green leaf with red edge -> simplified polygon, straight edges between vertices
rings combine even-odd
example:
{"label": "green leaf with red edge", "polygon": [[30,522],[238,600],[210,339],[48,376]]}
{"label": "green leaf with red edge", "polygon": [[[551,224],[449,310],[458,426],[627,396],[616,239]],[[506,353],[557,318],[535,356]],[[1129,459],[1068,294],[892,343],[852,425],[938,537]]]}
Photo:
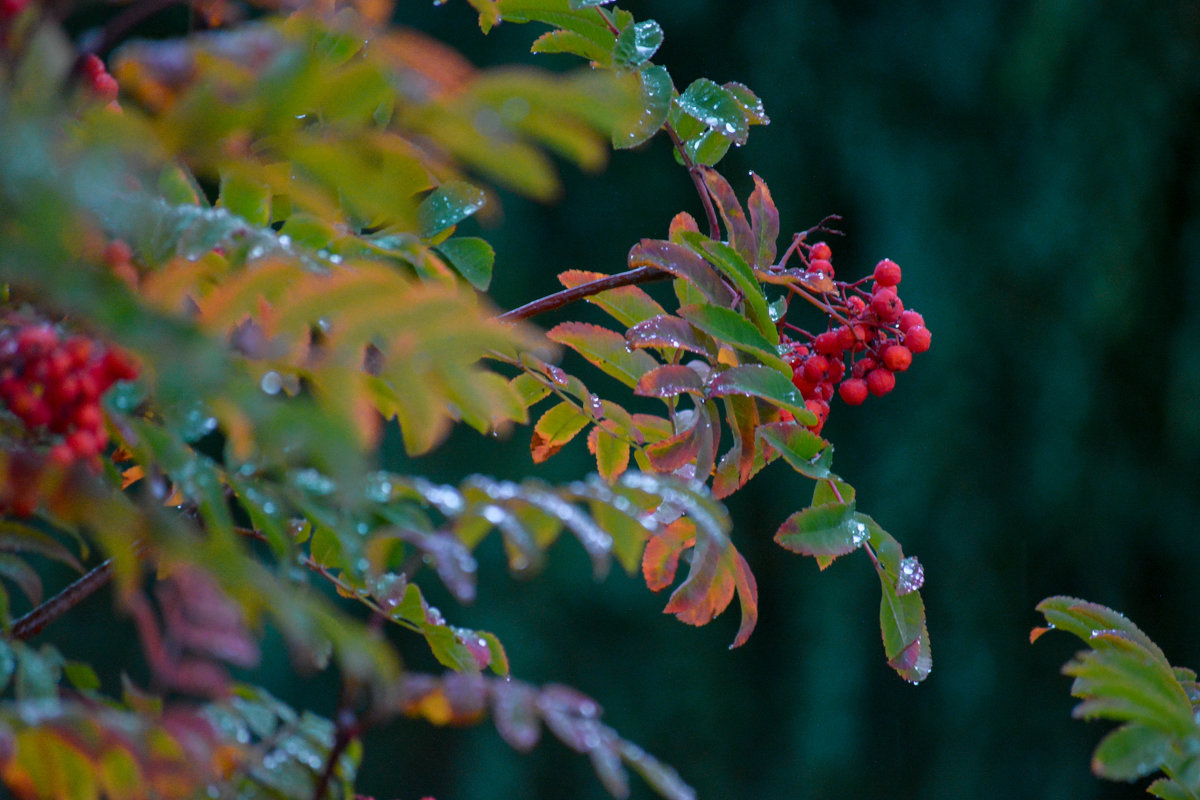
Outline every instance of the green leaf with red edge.
{"label": "green leaf with red edge", "polygon": [[681,318],[664,314],[660,314],[632,326],[626,333],[626,341],[630,347],[638,348],[655,347],[669,352],[679,349],[702,355],[714,361],[718,349],[709,337],[699,335],[689,322]]}
{"label": "green leaf with red edge", "polygon": [[629,350],[622,335],[601,326],[578,322],[564,322],[552,328],[546,335],[551,340],[570,347],[607,374],[631,387],[636,385],[641,376],[659,364],[655,359],[642,350]]}
{"label": "green leaf with red edge", "polygon": [[899,595],[897,588],[897,580],[904,555],[899,543],[869,516],[859,513],[854,518],[866,526],[870,544],[876,555],[879,565],[877,572],[881,585],[880,626],[888,664],[902,677],[914,683],[925,679],[932,669],[932,657],[923,601],[918,590]]}
{"label": "green leaf with red edge", "polygon": [[1102,605],[1068,596],[1054,596],[1042,600],[1035,609],[1042,613],[1053,628],[1069,632],[1088,643],[1093,632],[1099,630],[1119,630],[1127,634],[1163,664],[1169,666],[1166,656],[1156,643],[1125,616],[1114,610]]}
{"label": "green leaf with red edge", "polygon": [[572,404],[564,401],[547,410],[536,423],[530,446],[534,463],[542,463],[555,454],[591,422],[590,417]]}
{"label": "green leaf with red edge", "polygon": [[[628,256],[628,263],[631,268],[652,267],[665,271],[692,284],[711,302],[720,306],[731,307],[735,300],[734,294],[722,279],[720,273],[702,257],[683,245],[661,240],[644,239],[632,248]],[[679,234],[684,238],[692,236],[703,238],[701,234],[684,231]]]}
{"label": "green leaf with red edge", "polygon": [[615,149],[628,149],[638,146],[653,137],[667,121],[674,93],[674,85],[667,68],[658,65],[643,64],[638,73],[640,89],[640,103],[643,110],[627,128],[613,131],[612,142]]}
{"label": "green leaf with red edge", "polygon": [[694,545],[696,532],[694,523],[686,518],[679,518],[651,536],[647,541],[642,556],[642,572],[648,588],[656,592],[668,587],[675,579],[679,559],[682,551]]}
{"label": "green leaf with red edge", "polygon": [[747,263],[754,263],[757,249],[751,227],[744,210],[727,180],[712,167],[701,167],[700,171],[715,206],[723,221],[729,243]]}
{"label": "green leaf with red edge", "polygon": [[[731,281],[741,295],[745,304],[747,316],[772,345],[778,344],[779,336],[762,289],[749,264],[735,249],[721,242],[717,242],[702,235],[683,231],[680,236],[685,245],[701,256],[724,276]],[[717,304],[730,306],[729,302]]]}
{"label": "green leaf with red edge", "polygon": [[[756,432],[757,437],[781,455],[794,470],[808,477],[818,480],[828,477],[830,473],[828,468],[832,453],[832,446],[819,436],[796,422],[778,422],[759,426]],[[796,417],[806,423],[808,418]],[[811,418],[815,421],[815,415]]]}
{"label": "green leaf with red edge", "polygon": [[636,395],[662,398],[673,397],[685,393],[704,395],[704,380],[693,368],[683,365],[670,364],[657,367],[641,376],[634,390]]}
{"label": "green leaf with red edge", "polygon": [[793,373],[791,368],[777,353],[774,345],[769,342],[750,321],[740,314],[730,309],[710,304],[681,307],[678,313],[691,324],[716,340],[749,354],[762,363],[782,373],[790,380]]}
{"label": "green leaf with red edge", "polygon": [[718,397],[730,395],[742,395],[756,397],[789,411],[798,420],[807,424],[816,424],[816,416],[805,407],[803,398],[789,379],[773,368],[761,365],[742,365],[725,370],[717,375],[709,384],[708,389],[710,397]]}
{"label": "green leaf with red edge", "polygon": [[[644,321],[665,313],[665,309],[638,286],[624,286],[600,292],[585,299],[601,308],[627,327],[633,326]],[[612,276],[601,273],[581,270],[567,270],[557,276],[565,288],[573,288]]]}
{"label": "green leaf with red edge", "polygon": [[632,420],[638,431],[643,437],[645,441],[651,443],[669,438],[673,435],[674,431],[669,419],[653,415],[637,413],[632,415]]}
{"label": "green leaf with red edge", "polygon": [[855,509],[853,503],[831,503],[811,506],[789,516],[777,531],[774,537],[775,542],[786,549],[803,555],[837,557],[852,552],[860,547],[866,537],[866,527],[854,518]]}
{"label": "green leaf with red edge", "polygon": [[770,120],[766,113],[761,100],[757,94],[744,85],[738,82],[727,82],[721,86],[732,95],[741,107],[750,125],[770,125]]}
{"label": "green leaf with red edge", "polygon": [[630,445],[628,441],[613,434],[598,425],[589,432],[588,443],[589,450],[596,458],[597,470],[603,479],[610,484],[614,483],[628,467],[630,458]]}
{"label": "green leaf with red edge", "polygon": [[748,202],[748,207],[753,234],[756,245],[755,265],[758,269],[765,270],[774,263],[777,251],[776,246],[780,228],[779,214],[766,183],[758,175],[751,173],[755,185]]}

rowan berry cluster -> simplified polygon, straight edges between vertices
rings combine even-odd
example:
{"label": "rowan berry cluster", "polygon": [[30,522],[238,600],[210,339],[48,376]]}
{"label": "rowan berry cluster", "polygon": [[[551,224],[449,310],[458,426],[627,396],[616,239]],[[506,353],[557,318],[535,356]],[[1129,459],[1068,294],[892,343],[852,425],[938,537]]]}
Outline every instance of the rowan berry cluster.
{"label": "rowan berry cluster", "polygon": [[808,272],[828,278],[834,289],[814,295],[827,309],[830,321],[829,329],[816,335],[794,328],[803,339],[783,337],[791,349],[783,356],[793,368],[793,383],[804,398],[806,407],[818,417],[818,423],[810,428],[819,433],[829,415],[830,403],[835,392],[846,404],[859,405],[870,395],[882,396],[893,390],[897,373],[909,369],[914,355],[927,351],[931,344],[931,335],[921,314],[913,310],[906,310],[897,289],[902,277],[900,266],[888,259],[880,260],[871,276],[852,283],[833,281],[832,251],[827,243],[818,242],[807,249]]}
{"label": "rowan berry cluster", "polygon": [[48,459],[63,468],[80,461],[98,467],[100,454],[109,442],[99,398],[117,381],[136,378],[139,371],[129,355],[114,347],[107,347],[83,336],[62,337],[53,325],[38,323],[0,329],[0,399],[22,424],[34,445],[49,445]]}

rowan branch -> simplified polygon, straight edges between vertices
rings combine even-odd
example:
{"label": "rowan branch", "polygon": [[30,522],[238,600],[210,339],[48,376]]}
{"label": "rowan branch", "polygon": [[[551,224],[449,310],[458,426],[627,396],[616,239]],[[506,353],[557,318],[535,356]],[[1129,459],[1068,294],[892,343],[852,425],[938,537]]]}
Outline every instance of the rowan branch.
{"label": "rowan branch", "polygon": [[652,267],[640,267],[631,270],[602,278],[543,297],[499,315],[498,319],[508,321],[527,319],[533,316],[555,310],[576,301],[611,289],[665,279],[672,276],[668,272]]}
{"label": "rowan branch", "polygon": [[26,640],[35,636],[52,623],[107,584],[113,576],[113,560],[110,558],[79,578],[48,600],[39,605],[13,623],[8,635],[14,640]]}

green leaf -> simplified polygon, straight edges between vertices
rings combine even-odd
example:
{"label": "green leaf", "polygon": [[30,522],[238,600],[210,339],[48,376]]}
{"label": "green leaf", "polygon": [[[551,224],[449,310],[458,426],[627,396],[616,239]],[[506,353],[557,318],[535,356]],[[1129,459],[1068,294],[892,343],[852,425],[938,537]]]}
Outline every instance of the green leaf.
{"label": "green leaf", "polygon": [[535,463],[541,463],[556,453],[591,422],[590,417],[573,404],[564,401],[547,410],[536,423],[531,443],[532,456]]}
{"label": "green leaf", "polygon": [[880,610],[880,623],[885,652],[890,666],[905,679],[915,683],[924,680],[931,671],[932,664],[923,602],[919,592],[915,591],[898,596],[894,584],[881,575],[882,596]]}
{"label": "green leaf", "polygon": [[[733,142],[730,138],[712,129],[707,129],[684,141],[684,147],[689,157],[693,163],[706,167],[713,167],[724,158]],[[675,155],[677,161],[682,165],[682,158],[677,151]]]}
{"label": "green leaf", "polygon": [[593,430],[595,441],[593,451],[596,457],[597,471],[605,481],[611,484],[628,468],[630,456],[630,445],[628,441],[612,434],[598,425]]}
{"label": "green leaf", "polygon": [[643,22],[630,24],[623,29],[618,37],[612,53],[613,65],[618,69],[635,69],[653,57],[663,42],[663,31],[657,22],[652,19]]}
{"label": "green leaf", "polygon": [[250,178],[238,170],[227,169],[222,171],[217,206],[222,208],[254,225],[261,227],[271,223],[271,191],[268,186]]}
{"label": "green leaf", "polygon": [[494,249],[485,239],[474,237],[457,237],[445,240],[435,248],[446,257],[454,268],[474,287],[485,292],[490,284],[495,257]]}
{"label": "green leaf", "polygon": [[644,239],[632,248],[628,257],[628,263],[631,268],[647,266],[663,270],[696,286],[711,303],[724,307],[732,307],[735,297],[729,287],[723,282],[719,273],[701,256],[684,246],[663,240]]}
{"label": "green leaf", "polygon": [[100,688],[101,682],[95,670],[87,663],[76,661],[71,661],[63,664],[63,671],[65,676],[75,688],[81,691],[92,691]]}
{"label": "green leaf", "polygon": [[679,309],[679,314],[694,326],[718,341],[750,354],[764,364],[779,371],[790,379],[792,375],[792,368],[779,357],[774,346],[765,338],[753,324],[740,314],[730,309],[710,304],[697,306],[686,306]]}
{"label": "green leaf", "polygon": [[793,552],[813,556],[841,556],[858,549],[867,538],[867,527],[854,518],[854,503],[832,504],[812,506],[789,516],[776,533],[774,538],[777,544]]}
{"label": "green leaf", "polygon": [[[829,458],[824,456],[832,453],[832,447],[818,435],[799,424],[783,422],[763,425],[758,428],[756,433],[760,439],[780,453],[792,468],[801,474],[816,480],[826,478],[830,475],[828,467]],[[812,415],[813,422],[808,424],[815,424],[815,415]],[[805,424],[807,418],[799,420]]]}
{"label": "green leaf", "polygon": [[709,384],[708,391],[711,398],[734,394],[758,397],[791,412],[797,420],[806,421],[811,419],[815,421],[815,415],[805,407],[803,398],[789,379],[773,368],[761,365],[743,365],[728,369],[718,374]]}
{"label": "green leaf", "polygon": [[1150,794],[1163,800],[1196,800],[1196,795],[1185,786],[1177,781],[1166,778],[1159,778],[1150,784],[1145,791]]}
{"label": "green leaf", "polygon": [[731,91],[706,78],[700,78],[695,81],[677,98],[676,103],[683,112],[701,122],[706,126],[740,144],[745,144],[748,134],[748,120],[741,104]]}
{"label": "green leaf", "polygon": [[614,1],[615,0],[570,0],[569,5],[571,9],[585,9],[605,5]]}
{"label": "green leaf", "polygon": [[615,149],[629,149],[644,143],[660,130],[667,121],[675,86],[668,71],[663,66],[645,64],[639,72],[640,97],[641,113],[632,124],[622,129],[614,130],[612,140]]}
{"label": "green leaf", "polygon": [[741,107],[750,125],[770,125],[770,119],[766,114],[761,99],[751,90],[743,84],[736,82],[726,82],[722,87],[731,94]]}
{"label": "green leaf", "polygon": [[553,30],[543,34],[536,39],[531,47],[531,53],[556,54],[572,54],[607,67],[612,60],[612,53],[602,45],[576,32],[568,30]]}
{"label": "green leaf", "polygon": [[[751,268],[741,256],[730,246],[690,231],[680,233],[682,241],[697,253],[701,255],[719,271],[733,282],[742,295],[745,302],[748,316],[772,345],[778,344],[779,336],[774,322],[771,318],[767,302],[761,288]],[[724,302],[717,305],[730,305]]]}
{"label": "green leaf", "polygon": [[1125,616],[1106,606],[1067,596],[1054,596],[1045,599],[1036,606],[1052,627],[1072,633],[1085,642],[1089,642],[1094,632],[1102,630],[1118,630],[1127,634],[1163,665],[1169,667],[1169,661],[1156,643]]}
{"label": "green leaf", "polygon": [[1099,776],[1114,781],[1132,781],[1150,774],[1163,765],[1172,754],[1173,737],[1168,733],[1138,724],[1129,723],[1113,730],[1101,740],[1092,757],[1092,771]]}
{"label": "green leaf", "polygon": [[566,322],[553,327],[546,335],[550,340],[570,347],[607,374],[633,388],[641,376],[658,365],[657,361],[641,350],[630,350],[626,345],[624,337],[609,329],[588,323]]}
{"label": "green leaf", "polygon": [[438,186],[421,201],[417,208],[417,217],[420,236],[425,239],[431,239],[441,232],[450,228],[473,214],[486,204],[486,195],[481,189],[463,181],[449,181]]}

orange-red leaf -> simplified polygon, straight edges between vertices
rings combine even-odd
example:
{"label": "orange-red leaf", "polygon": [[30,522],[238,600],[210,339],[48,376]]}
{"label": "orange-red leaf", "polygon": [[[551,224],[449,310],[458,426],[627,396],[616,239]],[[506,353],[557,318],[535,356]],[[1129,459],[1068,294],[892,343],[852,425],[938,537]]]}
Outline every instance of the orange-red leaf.
{"label": "orange-red leaf", "polygon": [[648,539],[643,553],[642,562],[643,575],[649,588],[653,591],[660,591],[668,586],[674,581],[681,552],[695,544],[695,526],[691,521],[681,517]]}
{"label": "orange-red leaf", "polygon": [[570,403],[562,402],[546,411],[536,423],[530,446],[532,457],[535,463],[543,462],[555,454],[581,431],[590,421],[587,415]]}

